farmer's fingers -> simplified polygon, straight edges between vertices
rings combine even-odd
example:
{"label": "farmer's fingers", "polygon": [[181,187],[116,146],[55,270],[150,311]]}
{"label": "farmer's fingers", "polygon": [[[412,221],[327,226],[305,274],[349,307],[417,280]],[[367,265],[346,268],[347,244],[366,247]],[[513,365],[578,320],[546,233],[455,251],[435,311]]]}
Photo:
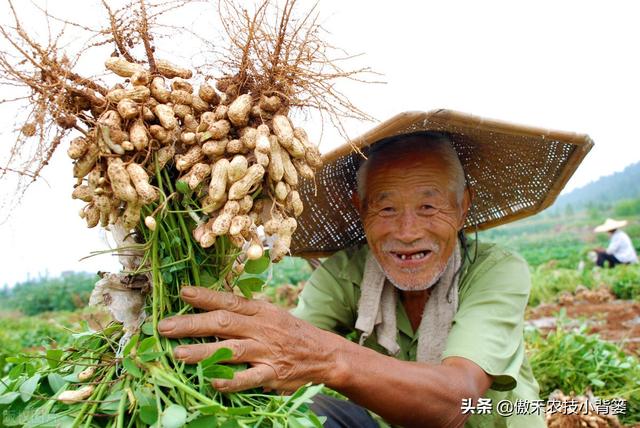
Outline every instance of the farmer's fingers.
{"label": "farmer's fingers", "polygon": [[175,316],[162,320],[158,326],[158,332],[164,336],[172,338],[195,337],[205,337],[216,336],[224,338],[246,337],[250,335],[255,326],[249,317],[222,310],[198,314],[194,314]]}
{"label": "farmer's fingers", "polygon": [[232,352],[232,358],[228,360],[223,360],[223,362],[238,363],[254,361],[256,356],[259,352],[259,347],[258,343],[252,340],[226,340],[221,342],[177,346],[174,350],[174,356],[178,359],[188,364],[194,364],[212,355],[218,350],[222,348],[229,348]]}
{"label": "farmer's fingers", "polygon": [[212,382],[212,386],[222,392],[235,392],[266,385],[270,383],[276,379],[276,373],[270,366],[261,364],[243,371],[236,372],[231,380],[217,379]]}
{"label": "farmer's fingers", "polygon": [[229,292],[220,292],[201,287],[186,286],[181,289],[181,296],[184,301],[196,308],[212,311],[222,309],[241,314],[251,316],[256,314],[264,305],[264,303],[256,300],[249,300]]}

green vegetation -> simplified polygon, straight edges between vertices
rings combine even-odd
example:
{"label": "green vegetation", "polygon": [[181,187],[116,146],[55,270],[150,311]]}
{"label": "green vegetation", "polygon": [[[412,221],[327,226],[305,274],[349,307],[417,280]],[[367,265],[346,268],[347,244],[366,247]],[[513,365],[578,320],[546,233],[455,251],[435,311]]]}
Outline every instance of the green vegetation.
{"label": "green vegetation", "polygon": [[274,265],[271,271],[263,275],[265,280],[269,278],[268,286],[272,287],[276,287],[283,284],[288,284],[295,285],[308,279],[312,272],[310,265],[304,259],[295,257],[287,257],[279,263]]}
{"label": "green vegetation", "polygon": [[631,300],[640,300],[640,266],[622,266],[616,269],[616,274],[614,278],[610,283],[612,286],[612,290],[617,298]]}
{"label": "green vegetation", "polygon": [[[557,388],[564,392],[580,394],[589,389],[597,396],[603,399],[620,398],[627,400],[627,413],[621,418],[624,423],[640,423],[640,362],[635,358],[627,355],[615,345],[601,340],[596,335],[586,335],[585,325],[576,331],[567,331],[567,326],[561,321],[556,329],[545,336],[535,329],[527,331],[528,354],[534,374],[540,386],[541,397],[546,397]],[[567,320],[561,315],[560,320]]]}
{"label": "green vegetation", "polygon": [[614,269],[605,269],[595,268],[592,263],[587,264],[584,270],[569,269],[557,267],[554,262],[532,267],[532,287],[529,301],[529,305],[534,307],[542,303],[553,302],[558,295],[565,291],[573,293],[578,285],[582,285],[590,289],[594,289],[602,285],[608,285],[616,297],[620,299],[634,300],[640,300],[640,265],[619,266]]}
{"label": "green vegetation", "polygon": [[60,313],[43,317],[23,317],[9,313],[0,314],[0,374],[5,372],[11,368],[11,364],[7,364],[7,358],[15,356],[21,352],[34,352],[54,346],[64,346],[69,342],[70,334],[68,329],[72,324],[68,313]]}
{"label": "green vegetation", "polygon": [[44,277],[19,283],[10,289],[5,287],[0,294],[1,300],[0,308],[8,310],[18,310],[27,315],[33,315],[53,311],[72,311],[86,306],[95,283],[98,279],[96,275],[83,272],[69,273],[54,278]]}
{"label": "green vegetation", "polygon": [[631,199],[627,200],[624,200],[617,203],[614,208],[614,214],[619,217],[624,217],[635,216],[640,215],[640,199]]}

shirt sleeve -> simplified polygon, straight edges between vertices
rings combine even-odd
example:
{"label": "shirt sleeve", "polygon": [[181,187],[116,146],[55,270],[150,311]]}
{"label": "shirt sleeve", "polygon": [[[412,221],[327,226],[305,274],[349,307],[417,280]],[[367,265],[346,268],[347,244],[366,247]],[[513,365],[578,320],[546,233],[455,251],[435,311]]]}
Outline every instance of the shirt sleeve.
{"label": "shirt sleeve", "polygon": [[349,331],[355,322],[356,301],[355,286],[347,279],[343,278],[340,272],[348,262],[346,254],[335,254],[314,271],[301,292],[297,307],[292,310],[292,314],[298,318],[306,321],[322,329],[342,333]]}
{"label": "shirt sleeve", "polygon": [[611,241],[609,241],[609,245],[607,248],[607,254],[615,254],[618,250],[620,246],[621,242],[620,241],[620,237],[618,234],[614,234],[611,238]]}
{"label": "shirt sleeve", "polygon": [[615,233],[612,237],[606,252],[611,255],[616,255],[624,246],[624,240],[622,235],[618,233]]}
{"label": "shirt sleeve", "polygon": [[518,375],[524,359],[524,342],[523,337],[524,313],[527,303],[531,286],[528,264],[518,255],[500,250],[501,254],[487,268],[471,279],[464,297],[461,294],[460,303],[447,342],[443,358],[455,356],[470,359],[495,379],[491,388],[500,391],[506,391],[515,388]]}

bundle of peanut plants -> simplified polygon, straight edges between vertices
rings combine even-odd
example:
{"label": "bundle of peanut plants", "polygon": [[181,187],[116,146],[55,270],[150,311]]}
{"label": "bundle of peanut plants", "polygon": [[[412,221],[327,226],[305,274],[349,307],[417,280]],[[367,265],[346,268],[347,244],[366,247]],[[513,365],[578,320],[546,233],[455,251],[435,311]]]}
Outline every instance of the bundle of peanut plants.
{"label": "bundle of peanut plants", "polygon": [[[286,256],[303,207],[297,188],[303,180],[312,180],[321,163],[320,153],[303,128],[290,119],[293,108],[316,109],[336,123],[343,117],[369,118],[333,87],[334,78],[355,78],[367,69],[344,71],[330,60],[313,10],[296,18],[293,0],[278,6],[265,0],[249,13],[233,2],[222,1],[217,8],[227,47],[219,49],[215,74],[204,66],[197,70],[156,57],[153,29],[181,30],[159,24],[159,17],[186,7],[189,2],[173,1],[150,5],[141,0],[117,8],[103,1],[107,27],[97,30],[77,25],[93,37],[74,57],[59,47],[60,36],[41,44],[22,26],[13,4],[9,3],[15,25],[0,29],[8,48],[0,54],[0,83],[25,88],[28,111],[7,165],[0,174],[19,174],[22,191],[38,177],[56,149],[62,146],[73,161],[73,198],[83,202],[79,215],[89,228],[104,227],[118,245],[114,251],[123,266],[122,272],[102,273],[91,296],[91,304],[104,306],[114,319],[101,330],[77,333],[72,347],[47,350],[40,360],[25,356],[12,357],[12,370],[0,381],[0,404],[3,426],[106,427],[321,426],[321,421],[306,406],[321,386],[308,385],[288,397],[256,390],[224,395],[211,387],[211,379],[228,378],[245,367],[220,364],[232,356],[226,348],[193,366],[173,359],[172,347],[204,339],[171,340],[158,336],[157,325],[163,317],[194,312],[179,297],[180,287],[191,284],[242,294],[249,298],[265,284],[258,276]],[[91,48],[112,45],[115,52],[103,62],[108,75],[102,79],[85,77],[74,70],[75,61]],[[37,148],[27,163],[18,163],[22,151],[34,140]],[[104,78],[115,82],[105,87]]]}

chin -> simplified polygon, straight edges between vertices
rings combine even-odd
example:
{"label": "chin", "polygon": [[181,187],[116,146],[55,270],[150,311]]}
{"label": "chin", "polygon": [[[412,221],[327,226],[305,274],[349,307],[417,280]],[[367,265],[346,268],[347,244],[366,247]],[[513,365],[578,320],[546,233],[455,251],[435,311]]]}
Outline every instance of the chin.
{"label": "chin", "polygon": [[399,275],[395,275],[389,272],[385,271],[387,279],[397,288],[403,291],[422,291],[427,289],[437,282],[443,272],[436,272],[422,277],[418,277],[415,275],[409,275],[405,274]]}

